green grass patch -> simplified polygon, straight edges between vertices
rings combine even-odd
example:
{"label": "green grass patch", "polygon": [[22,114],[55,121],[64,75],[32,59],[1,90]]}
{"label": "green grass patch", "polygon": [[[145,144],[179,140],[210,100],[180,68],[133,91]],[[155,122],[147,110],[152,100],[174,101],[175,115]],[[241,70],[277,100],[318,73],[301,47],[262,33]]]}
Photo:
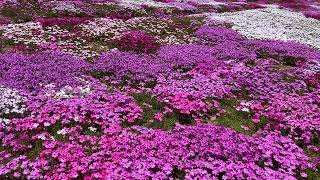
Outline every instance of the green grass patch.
{"label": "green grass patch", "polygon": [[293,83],[297,80],[296,77],[295,77],[288,75],[284,75],[283,78],[284,81],[289,83]]}
{"label": "green grass patch", "polygon": [[61,122],[58,122],[48,127],[47,128],[47,132],[52,136],[53,136],[54,139],[58,141],[64,141],[66,140],[64,136],[60,134],[57,133],[58,131],[62,129],[63,126],[62,126]]}
{"label": "green grass patch", "polygon": [[220,107],[227,111],[226,112],[226,113],[220,117],[219,117],[214,121],[220,125],[231,128],[237,131],[238,132],[249,135],[249,134],[253,134],[256,132],[255,131],[250,129],[250,130],[247,131],[242,128],[241,126],[253,127],[254,125],[254,123],[249,119],[251,119],[251,115],[249,113],[236,110],[234,106],[235,106],[238,104],[238,100],[232,100],[228,101],[224,101],[220,102]]}
{"label": "green grass patch", "polygon": [[308,180],[320,180],[320,174],[319,170],[318,172],[310,170],[307,171],[308,176]]}
{"label": "green grass patch", "polygon": [[0,15],[10,18],[13,21],[17,23],[20,23],[32,21],[32,17],[28,12],[28,11],[22,9],[10,8],[5,7],[0,10]]}
{"label": "green grass patch", "polygon": [[43,149],[42,141],[40,140],[39,140],[35,142],[31,142],[33,143],[32,146],[33,146],[31,150],[27,153],[27,156],[28,158],[33,160],[37,158],[40,153]]}
{"label": "green grass patch", "polygon": [[257,54],[257,58],[268,59],[266,58],[271,58],[278,61],[279,62],[283,65],[286,66],[294,67],[297,66],[298,62],[304,61],[304,59],[299,57],[295,57],[287,55],[283,55],[273,54],[270,53],[266,50],[261,50],[256,53]]}
{"label": "green grass patch", "polygon": [[89,73],[91,76],[97,79],[101,79],[105,77],[112,76],[113,74],[113,73],[101,71],[93,71]]}
{"label": "green grass patch", "polygon": [[[158,101],[157,99],[149,94],[139,93],[141,94],[132,94],[138,105],[142,108],[143,112],[141,119],[137,122],[133,123],[126,123],[128,122],[123,123],[124,128],[125,127],[129,127],[133,125],[138,125],[150,128],[153,128],[167,130],[174,128],[177,122],[181,124],[187,125],[191,125],[195,123],[195,122],[191,114],[185,114],[181,113],[177,110],[173,110],[173,112],[169,113],[168,113],[164,116],[162,121],[156,120],[154,118],[155,114],[158,113],[164,112],[166,104]],[[152,107],[147,107],[150,105]]]}
{"label": "green grass patch", "polygon": [[[156,113],[164,111],[164,106],[166,105],[160,102],[154,97],[148,94],[134,94],[131,96],[133,96],[139,106],[142,107],[143,111],[142,120],[145,124],[146,123],[150,120],[154,118],[154,116]],[[148,104],[152,106],[152,108],[146,107],[145,104]]]}
{"label": "green grass patch", "polygon": [[56,11],[52,9],[50,9],[46,10],[38,11],[37,13],[40,17],[55,18],[61,17],[61,15]]}
{"label": "green grass patch", "polygon": [[[251,120],[253,115],[252,113],[246,112],[236,110],[235,106],[239,105],[240,101],[239,99],[231,99],[233,100],[228,100],[220,101],[220,108],[221,108],[227,111],[221,116],[219,116],[211,123],[215,123],[222,126],[231,128],[240,133],[247,134],[245,135],[250,135],[255,133],[260,129],[264,128],[268,123],[269,122],[267,118],[266,117],[262,117],[260,118],[260,122],[256,124]],[[242,128],[243,126],[251,128],[248,130],[246,130]],[[217,113],[216,110],[213,110],[213,114]]]}

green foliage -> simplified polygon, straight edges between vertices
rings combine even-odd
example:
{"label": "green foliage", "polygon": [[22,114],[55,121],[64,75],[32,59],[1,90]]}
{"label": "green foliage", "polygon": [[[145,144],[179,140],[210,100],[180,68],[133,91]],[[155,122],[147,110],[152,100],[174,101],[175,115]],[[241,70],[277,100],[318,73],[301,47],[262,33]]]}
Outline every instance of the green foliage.
{"label": "green foliage", "polygon": [[[181,124],[187,125],[194,124],[195,122],[191,114],[185,114],[181,113],[177,110],[175,110],[171,113],[169,113],[164,116],[162,121],[155,120],[154,117],[156,113],[158,113],[163,112],[166,105],[165,103],[160,102],[154,97],[148,94],[141,93],[139,94],[134,94],[132,95],[136,101],[138,105],[142,108],[143,112],[141,119],[136,123],[131,124],[129,123],[124,123],[123,126],[128,127],[132,125],[141,125],[150,128],[155,128],[159,129],[168,130],[174,128],[176,123],[178,122]],[[148,104],[152,106],[153,107],[147,107],[146,104]]]}
{"label": "green foliage", "polygon": [[0,12],[1,12],[1,16],[2,14],[3,16],[13,18],[18,15],[16,10],[12,8],[2,8]]}
{"label": "green foliage", "polygon": [[[308,175],[307,179],[310,180],[320,180],[320,165],[318,165],[317,170],[310,169],[306,170],[307,175]],[[319,158],[319,155],[318,156]]]}
{"label": "green foliage", "polygon": [[46,10],[37,11],[39,12],[37,13],[40,17],[55,18],[60,17],[60,15],[57,11],[50,9]]}
{"label": "green foliage", "polygon": [[127,15],[133,17],[138,17],[145,16],[146,14],[145,12],[137,9],[133,9],[127,8],[119,7],[119,5],[115,4],[99,4],[95,6],[95,14],[99,17],[104,17],[116,15]]}
{"label": "green foliage", "polygon": [[58,141],[65,141],[65,137],[62,135],[57,133],[58,131],[62,129],[63,126],[62,126],[61,122],[58,122],[48,127],[46,128],[48,128],[47,132],[52,136],[53,136],[54,139]]}
{"label": "green foliage", "polygon": [[245,134],[252,134],[255,132],[252,130],[247,130],[249,131],[244,130],[241,126],[246,126],[250,127],[254,126],[254,123],[249,119],[251,119],[251,115],[249,113],[236,110],[234,107],[235,106],[238,104],[238,100],[234,99],[236,100],[224,101],[220,102],[221,108],[222,108],[227,111],[225,114],[217,118],[217,119],[214,121],[220,125],[231,128],[237,131],[238,132]]}
{"label": "green foliage", "polygon": [[255,125],[255,130],[258,131],[259,129],[263,129],[269,122],[269,119],[267,117],[263,116],[261,117],[260,118],[260,122],[256,124]]}
{"label": "green foliage", "polygon": [[[240,133],[247,134],[245,135],[250,135],[256,133],[259,129],[263,129],[269,122],[267,118],[265,117],[261,117],[259,123],[255,123],[251,120],[253,115],[252,113],[246,112],[236,110],[235,106],[239,105],[240,99],[231,99],[233,100],[228,100],[220,101],[220,108],[221,108],[227,111],[221,116],[219,116],[215,119],[214,119],[212,123],[215,123],[222,126],[231,128]],[[251,128],[248,130],[244,130],[241,126],[245,126]],[[218,113],[214,109],[211,113],[216,114],[214,113]]]}
{"label": "green foliage", "polygon": [[5,39],[3,42],[4,45],[7,46],[14,46],[15,44],[14,40],[10,39]]}
{"label": "green foliage", "polygon": [[201,26],[204,20],[204,18],[202,17],[193,17],[185,16],[187,17],[177,18],[173,18],[173,29],[179,28],[183,28],[184,31],[188,34],[192,34],[194,33],[196,28]]}
{"label": "green foliage", "polygon": [[101,79],[105,77],[111,76],[113,74],[109,72],[97,71],[93,71],[89,73],[91,76],[97,79]]}
{"label": "green foliage", "polygon": [[284,136],[288,136],[290,132],[290,128],[282,128],[281,130],[280,128],[281,135]]}
{"label": "green foliage", "polygon": [[248,67],[252,67],[256,66],[256,61],[254,60],[249,60],[245,62],[245,65]]}
{"label": "green foliage", "polygon": [[186,175],[185,171],[181,170],[176,167],[174,167],[172,171],[172,177],[176,180],[181,180],[185,179],[185,175]]}
{"label": "green foliage", "polygon": [[147,88],[154,88],[155,87],[157,83],[155,79],[154,81],[150,81],[145,83],[144,87]]}
{"label": "green foliage", "polygon": [[26,11],[22,9],[6,8],[2,8],[0,11],[0,15],[7,17],[14,21],[14,22],[19,23],[28,22],[32,20],[32,16]]}
{"label": "green foliage", "polygon": [[268,51],[264,50],[261,50],[257,52],[257,56],[256,57],[260,59],[266,59],[271,57],[270,53]]}
{"label": "green foliage", "polygon": [[27,158],[34,159],[39,155],[43,148],[42,142],[43,141],[39,140],[35,142],[31,142],[33,143],[33,145],[32,149],[28,152],[27,156],[29,157]]}
{"label": "green foliage", "polygon": [[287,75],[284,75],[283,79],[285,82],[292,83],[296,81],[296,77],[291,76]]}
{"label": "green foliage", "polygon": [[11,119],[15,117],[16,115],[13,113],[9,113],[11,114],[0,114],[0,118],[9,119]]}
{"label": "green foliage", "polygon": [[[15,45],[15,44],[14,40],[8,39],[1,39],[0,37],[0,52],[3,52],[7,49],[5,48],[9,48]],[[0,36],[2,35],[1,33]]]}
{"label": "green foliage", "polygon": [[280,59],[282,59],[282,63],[287,66],[292,66],[292,67],[296,66],[296,65],[299,60],[298,58],[290,56],[285,56]]}
{"label": "green foliage", "polygon": [[100,17],[104,17],[105,16],[109,13],[116,10],[117,8],[118,10],[118,5],[112,4],[111,5],[107,4],[101,4],[97,5],[95,9],[96,9],[96,15]]}
{"label": "green foliage", "polygon": [[265,59],[270,58],[277,60],[277,61],[286,66],[290,66],[293,67],[297,66],[297,64],[298,62],[304,60],[298,57],[295,57],[287,55],[281,56],[282,55],[272,54],[270,53],[266,50],[261,50],[257,52],[257,58]]}
{"label": "green foliage", "polygon": [[[151,96],[152,95],[146,94],[135,94],[131,95],[133,96],[139,106],[142,107],[143,111],[142,121],[147,121],[153,119],[155,114],[164,110],[164,104],[159,102],[156,98]],[[151,108],[146,107],[145,108],[144,103],[149,104],[153,107]]]}
{"label": "green foliage", "polygon": [[244,88],[241,88],[243,89],[233,91],[234,94],[238,97],[238,101],[242,100],[240,99],[245,100],[251,100],[252,98],[250,96],[250,91]]}

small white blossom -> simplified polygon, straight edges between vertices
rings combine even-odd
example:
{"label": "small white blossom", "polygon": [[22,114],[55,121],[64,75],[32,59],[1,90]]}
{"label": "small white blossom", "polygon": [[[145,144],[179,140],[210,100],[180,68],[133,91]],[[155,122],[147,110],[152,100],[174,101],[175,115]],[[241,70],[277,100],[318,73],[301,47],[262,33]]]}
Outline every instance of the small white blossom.
{"label": "small white blossom", "polygon": [[47,140],[46,139],[45,135],[40,135],[36,138],[43,140]]}
{"label": "small white blossom", "polygon": [[8,119],[0,118],[0,124],[2,124],[4,126],[8,125],[10,122],[10,120]]}
{"label": "small white blossom", "polygon": [[246,108],[242,108],[241,111],[245,112],[249,112],[250,110],[251,109],[244,107]]}
{"label": "small white blossom", "polygon": [[88,129],[93,132],[96,132],[97,130],[97,128],[91,127],[88,128]]}
{"label": "small white blossom", "polygon": [[80,120],[81,119],[77,116],[75,116],[74,119],[74,121],[79,122]]}
{"label": "small white blossom", "polygon": [[62,129],[56,132],[58,133],[56,134],[63,135],[67,134],[67,130],[66,129]]}

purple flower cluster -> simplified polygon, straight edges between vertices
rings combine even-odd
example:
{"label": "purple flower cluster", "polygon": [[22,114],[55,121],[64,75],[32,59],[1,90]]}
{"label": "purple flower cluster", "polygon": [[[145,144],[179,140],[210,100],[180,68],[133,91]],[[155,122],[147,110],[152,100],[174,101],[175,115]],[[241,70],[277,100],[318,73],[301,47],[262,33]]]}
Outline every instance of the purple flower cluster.
{"label": "purple flower cluster", "polygon": [[[100,179],[303,179],[308,178],[307,172],[319,171],[320,113],[320,51],[298,43],[247,39],[231,29],[206,24],[198,28],[186,28],[188,35],[182,33],[181,38],[193,38],[190,44],[164,43],[148,30],[132,31],[131,27],[119,29],[111,33],[106,32],[122,24],[136,21],[141,24],[145,21],[118,16],[114,19],[103,18],[84,23],[88,18],[81,15],[98,13],[85,7],[93,4],[103,17],[103,9],[121,11],[119,4],[137,6],[138,1],[97,1],[62,1],[42,3],[43,7],[65,13],[68,17],[57,17],[40,20],[44,29],[37,23],[28,23],[24,26],[34,28],[25,34],[17,30],[17,42],[23,39],[26,44],[16,44],[9,41],[3,41],[6,45],[25,46],[30,42],[41,42],[46,35],[54,41],[40,43],[43,49],[59,49],[57,45],[72,46],[63,38],[72,36],[78,45],[94,39],[102,45],[118,47],[102,54],[98,58],[84,59],[57,51],[32,52],[27,49],[22,50],[32,54],[9,53],[6,48],[0,57],[0,179],[83,179],[87,180]],[[195,1],[182,2],[167,0],[151,1],[160,6],[181,7],[177,9],[162,9],[163,13],[167,10],[170,15],[196,12],[196,8],[210,8]],[[251,8],[261,8],[253,3],[238,3],[225,2],[226,11],[233,11]],[[187,26],[191,20],[189,16],[161,19]],[[169,36],[171,27],[163,22],[164,29],[149,29],[154,33],[168,33],[166,38],[175,38],[180,36]],[[97,30],[96,36],[86,35],[87,40],[76,37],[83,34],[80,29]],[[77,32],[65,31],[57,26],[78,26]],[[290,2],[286,2],[286,8],[300,9]],[[28,34],[39,35],[38,39],[28,39]],[[142,5],[145,14],[153,8]],[[39,36],[41,30],[49,30],[43,36]],[[306,11],[310,6],[306,4],[301,11]],[[109,36],[113,36],[112,42],[107,41]],[[143,10],[135,8],[135,14]],[[59,34],[59,39],[54,38],[55,33]],[[12,36],[6,30],[6,37]],[[156,26],[150,22],[150,27]],[[106,4],[94,4],[99,2]]]}
{"label": "purple flower cluster", "polygon": [[44,52],[34,55],[6,54],[1,54],[0,57],[1,62],[0,67],[0,83],[8,87],[28,92],[37,91],[41,91],[43,87],[50,84],[54,84],[58,88],[65,86],[76,86],[81,84],[80,77],[85,74],[85,72],[91,66],[84,61],[74,57],[62,53],[56,52]]}

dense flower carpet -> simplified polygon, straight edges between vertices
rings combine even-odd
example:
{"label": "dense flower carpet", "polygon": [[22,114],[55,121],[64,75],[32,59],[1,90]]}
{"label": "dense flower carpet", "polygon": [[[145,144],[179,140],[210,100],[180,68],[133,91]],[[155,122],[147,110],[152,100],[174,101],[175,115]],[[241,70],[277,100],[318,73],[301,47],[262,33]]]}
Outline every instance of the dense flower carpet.
{"label": "dense flower carpet", "polygon": [[320,180],[320,3],[316,1],[300,0],[250,0],[246,1],[210,0],[25,0],[0,0],[0,179],[82,179],[86,180],[103,179],[239,179],[279,179]]}

